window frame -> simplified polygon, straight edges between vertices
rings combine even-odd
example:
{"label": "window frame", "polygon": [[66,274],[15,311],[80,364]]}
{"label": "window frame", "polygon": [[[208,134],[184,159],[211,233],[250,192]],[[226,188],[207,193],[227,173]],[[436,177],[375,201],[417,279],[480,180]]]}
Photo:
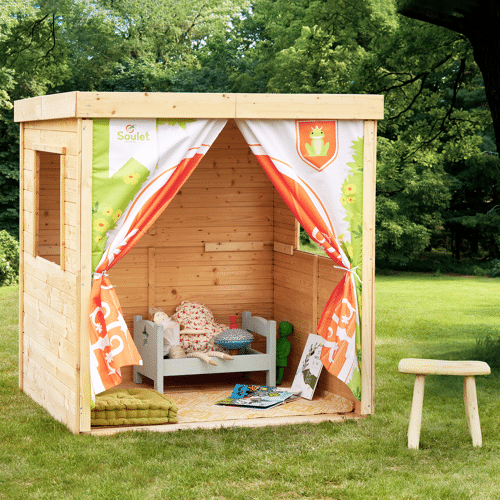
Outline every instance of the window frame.
{"label": "window frame", "polygon": [[[66,252],[65,237],[65,224],[66,220],[65,213],[65,206],[66,174],[67,156],[65,147],[51,146],[37,144],[33,146],[34,160],[34,180],[33,213],[34,217],[33,240],[33,257],[38,257],[53,263],[59,267],[64,271],[65,269]],[[41,157],[41,153],[46,153],[59,156],[59,223],[58,227],[59,235],[59,241],[58,245],[59,249],[59,265],[40,253],[39,237],[40,231],[40,213],[44,209],[40,207],[40,193]]]}

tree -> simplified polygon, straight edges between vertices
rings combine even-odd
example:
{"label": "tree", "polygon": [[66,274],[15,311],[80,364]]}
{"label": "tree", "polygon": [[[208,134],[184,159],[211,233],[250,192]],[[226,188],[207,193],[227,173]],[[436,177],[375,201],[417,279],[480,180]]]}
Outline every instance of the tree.
{"label": "tree", "polygon": [[[372,61],[365,65],[363,74],[376,76],[365,81],[365,85],[386,96],[386,119],[380,123],[380,141],[381,157],[379,162],[377,192],[378,223],[377,248],[379,257],[400,264],[412,257],[408,245],[415,243],[415,255],[439,243],[449,248],[459,243],[458,221],[449,210],[464,190],[469,190],[468,182],[472,183],[473,179],[457,176],[461,164],[478,165],[482,162],[483,151],[491,149],[491,116],[487,107],[481,73],[474,60],[471,46],[463,36],[439,27],[402,18],[398,32],[404,37],[392,37],[392,42],[374,52]],[[471,198],[467,200],[470,211],[475,201]],[[495,254],[495,247],[491,247],[490,257]],[[461,254],[455,251],[456,258]]]}
{"label": "tree", "polygon": [[400,16],[395,11],[395,5],[389,2],[307,1],[260,0],[253,3],[251,19],[247,25],[254,28],[253,44],[245,54],[253,63],[251,75],[232,76],[235,85],[243,82],[247,87],[273,92],[338,93],[371,93],[384,95],[386,107],[385,119],[379,123],[379,153],[377,179],[377,256],[403,265],[438,239],[433,235],[443,234],[447,209],[461,181],[455,179],[452,164],[480,157],[491,126],[491,118],[482,101],[471,105],[470,95],[483,95],[481,74],[473,57],[471,45],[465,37],[452,31]]}
{"label": "tree", "polygon": [[170,91],[174,80],[184,73],[200,67],[197,55],[211,37],[217,37],[225,33],[230,18],[241,10],[245,3],[229,0],[222,2],[214,0],[195,0],[188,2],[179,2],[175,0],[144,0],[140,2],[133,0],[95,0],[90,11],[84,3],[75,2],[76,6],[65,16],[67,42],[70,48],[70,63],[72,75],[61,90],[146,91]]}
{"label": "tree", "polygon": [[14,123],[12,109],[14,100],[45,93],[65,77],[64,49],[55,42],[60,29],[54,18],[47,15],[37,18],[32,17],[36,10],[27,2],[20,5],[10,1],[2,4],[0,12],[0,89],[0,161],[0,230],[5,229],[17,237],[19,205],[18,201],[19,183],[19,163],[18,126]]}
{"label": "tree", "polygon": [[500,224],[500,195],[500,165],[494,144],[488,145],[489,137],[495,136],[497,144],[500,139],[500,71],[498,64],[500,49],[498,30],[500,26],[500,4],[491,0],[459,0],[438,2],[407,0],[399,0],[398,11],[403,15],[452,30],[467,37],[473,49],[474,57],[481,71],[485,93],[491,113],[494,134],[489,133],[483,140],[486,156],[457,162],[448,166],[449,170],[454,172],[459,187],[455,191],[446,220],[449,230],[454,257],[460,260],[461,252],[476,253],[482,248],[490,257],[498,257],[500,253],[500,239],[498,235]]}
{"label": "tree", "polygon": [[490,258],[500,258],[500,234],[498,230],[500,226],[500,175],[499,160],[496,155],[484,154],[484,155],[448,165],[449,170],[453,172],[456,185],[449,207],[444,214],[445,225],[446,231],[443,232],[442,236],[450,239],[450,247],[456,260],[460,260],[462,256],[470,257],[480,255]]}
{"label": "tree", "polygon": [[[16,11],[13,0],[0,5],[0,81],[5,92],[0,93],[0,194],[0,204],[5,221],[0,220],[0,228],[17,224],[17,130],[12,121],[12,99],[68,90],[228,92],[357,93],[384,94],[386,107],[385,119],[379,123],[379,148],[377,194],[377,256],[402,264],[431,245],[453,245],[456,256],[475,246],[493,248],[489,256],[495,255],[493,231],[498,211],[498,161],[495,156],[494,131],[482,73],[475,59],[477,50],[464,34],[397,14],[396,8],[410,8],[415,2],[368,0],[255,0],[250,2],[199,0],[184,3],[173,0],[89,0],[48,0],[23,4],[24,11]],[[453,4],[475,6],[475,0],[458,1]],[[442,8],[451,9],[451,1],[445,0]],[[489,189],[478,189],[481,183]]]}
{"label": "tree", "polygon": [[405,16],[444,27],[466,36],[473,47],[475,59],[483,75],[486,94],[492,116],[497,144],[500,139],[500,68],[498,64],[500,57],[500,3],[495,0],[446,0],[438,2],[431,0],[398,0],[398,11]]}
{"label": "tree", "polygon": [[18,127],[13,120],[12,104],[14,100],[52,93],[79,90],[171,91],[173,80],[182,81],[181,72],[200,67],[196,56],[209,38],[225,32],[230,18],[242,8],[237,0],[228,0],[222,3],[215,0],[194,0],[190,2],[178,2],[174,0],[92,0],[85,2],[74,0],[47,0],[19,2],[4,0],[0,7],[0,229],[7,229],[12,235],[17,233],[18,221],[19,163]]}

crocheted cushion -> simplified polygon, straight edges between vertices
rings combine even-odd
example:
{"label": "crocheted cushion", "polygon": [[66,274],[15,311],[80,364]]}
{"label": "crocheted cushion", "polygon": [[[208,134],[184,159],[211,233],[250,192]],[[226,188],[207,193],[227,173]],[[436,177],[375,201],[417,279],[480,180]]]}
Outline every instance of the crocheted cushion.
{"label": "crocheted cushion", "polygon": [[251,343],[254,339],[253,335],[249,332],[245,330],[239,329],[228,329],[214,336],[214,342],[219,345],[228,349],[240,349],[245,347]]}
{"label": "crocheted cushion", "polygon": [[91,426],[118,426],[149,425],[171,423],[177,423],[177,406],[165,396],[151,389],[138,388],[136,389],[112,389],[104,392],[96,396],[95,408],[91,410]]}

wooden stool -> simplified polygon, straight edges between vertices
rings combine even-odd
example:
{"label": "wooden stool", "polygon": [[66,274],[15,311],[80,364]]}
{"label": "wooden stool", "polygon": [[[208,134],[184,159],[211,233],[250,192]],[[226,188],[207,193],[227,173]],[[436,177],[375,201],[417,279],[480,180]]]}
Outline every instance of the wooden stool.
{"label": "wooden stool", "polygon": [[430,359],[414,359],[410,358],[401,360],[398,367],[400,373],[415,374],[415,382],[408,434],[408,448],[418,449],[422,415],[425,375],[455,375],[464,376],[464,396],[465,408],[469,430],[472,438],[473,446],[482,446],[482,441],[480,423],[478,411],[475,381],[474,375],[486,375],[491,373],[490,368],[487,363],[479,361],[446,361]]}

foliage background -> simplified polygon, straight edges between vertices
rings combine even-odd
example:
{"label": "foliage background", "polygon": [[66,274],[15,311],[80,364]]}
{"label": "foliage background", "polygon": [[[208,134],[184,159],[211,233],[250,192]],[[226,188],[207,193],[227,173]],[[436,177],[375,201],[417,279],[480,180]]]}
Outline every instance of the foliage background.
{"label": "foliage background", "polygon": [[446,261],[446,267],[468,262],[486,274],[500,257],[500,167],[492,120],[481,73],[469,40],[461,33],[397,14],[398,0],[245,0],[177,2],[173,0],[86,0],[46,0],[17,2],[6,0],[0,9],[0,228],[16,236],[18,229],[18,127],[13,121],[13,100],[49,93],[72,91],[266,92],[277,93],[365,93],[385,95],[385,119],[378,123],[377,203],[377,266],[406,269],[417,261],[434,263],[426,269],[436,269],[436,262]]}
{"label": "foliage background", "polygon": [[16,239],[4,230],[0,230],[0,286],[6,286],[18,283],[19,277],[18,268],[19,270],[19,245]]}

